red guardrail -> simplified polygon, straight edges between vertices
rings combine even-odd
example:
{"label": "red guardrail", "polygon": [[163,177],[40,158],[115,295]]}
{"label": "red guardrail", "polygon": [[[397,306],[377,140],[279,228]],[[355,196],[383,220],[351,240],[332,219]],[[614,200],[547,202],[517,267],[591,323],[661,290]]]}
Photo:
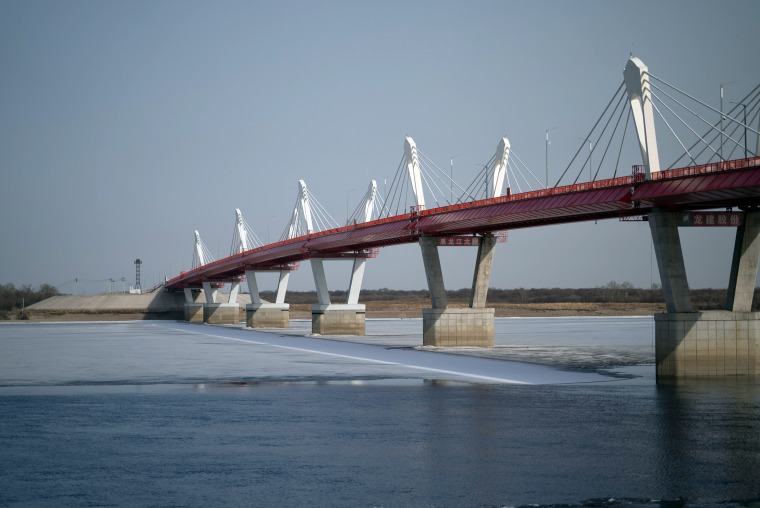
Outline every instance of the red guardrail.
{"label": "red guardrail", "polygon": [[760,157],[751,157],[753,158],[739,159],[719,162],[661,171],[651,174],[651,180],[660,180],[670,178],[676,178],[686,176],[691,176],[716,172],[726,171],[746,168],[760,166]]}

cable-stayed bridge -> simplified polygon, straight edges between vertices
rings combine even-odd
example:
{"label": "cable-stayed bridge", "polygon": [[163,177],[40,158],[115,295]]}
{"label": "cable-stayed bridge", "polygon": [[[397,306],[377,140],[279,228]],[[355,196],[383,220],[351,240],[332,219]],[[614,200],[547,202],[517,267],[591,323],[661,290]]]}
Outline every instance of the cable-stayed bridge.
{"label": "cable-stayed bridge", "polygon": [[[185,290],[187,320],[238,323],[240,306],[235,302],[241,281],[248,281],[252,303],[246,308],[249,327],[287,327],[289,307],[284,301],[290,272],[304,260],[311,262],[319,303],[313,307],[313,334],[364,334],[364,307],[358,300],[367,259],[375,256],[379,247],[419,242],[431,297],[431,308],[423,311],[423,343],[436,346],[493,346],[493,310],[485,307],[495,245],[508,229],[600,219],[649,220],[668,312],[656,318],[658,377],[756,375],[760,367],[760,314],[750,312],[760,250],[760,124],[760,84],[728,111],[717,110],[652,75],[638,57],[628,60],[622,82],[554,186],[543,185],[514,152],[507,137],[500,139],[494,156],[469,185],[459,185],[420,151],[411,137],[405,137],[403,154],[389,190],[381,194],[374,180],[346,225],[339,225],[300,180],[292,217],[279,241],[264,246],[237,209],[231,255],[214,261],[196,230],[193,269],[166,281],[165,290]],[[737,231],[726,311],[692,312],[678,228],[688,226],[734,227]],[[478,246],[470,306],[466,309],[449,309],[437,248],[450,245]],[[332,304],[322,262],[328,258],[354,261],[347,304]],[[255,274],[273,270],[280,273],[276,302],[261,301]],[[657,131],[662,129],[682,152],[668,168],[661,167]],[[626,171],[620,161],[627,133],[632,135],[641,155],[641,163]],[[232,283],[229,302],[216,303],[216,291],[221,283]]]}

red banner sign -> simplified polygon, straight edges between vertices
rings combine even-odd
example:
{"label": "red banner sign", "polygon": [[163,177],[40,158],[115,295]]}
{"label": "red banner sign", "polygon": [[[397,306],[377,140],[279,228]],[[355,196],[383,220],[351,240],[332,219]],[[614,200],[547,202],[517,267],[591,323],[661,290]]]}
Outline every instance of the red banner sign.
{"label": "red banner sign", "polygon": [[439,238],[439,246],[479,246],[479,237],[475,236],[443,236]]}
{"label": "red banner sign", "polygon": [[711,227],[736,227],[743,225],[743,214],[739,212],[686,212],[682,214],[680,226]]}

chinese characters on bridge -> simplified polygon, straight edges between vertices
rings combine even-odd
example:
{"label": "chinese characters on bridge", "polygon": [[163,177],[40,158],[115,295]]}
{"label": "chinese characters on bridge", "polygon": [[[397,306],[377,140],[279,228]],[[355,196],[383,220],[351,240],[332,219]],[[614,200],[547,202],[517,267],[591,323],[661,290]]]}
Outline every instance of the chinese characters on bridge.
{"label": "chinese characters on bridge", "polygon": [[734,227],[741,226],[743,222],[743,214],[738,212],[686,212],[682,214],[680,226],[712,227],[717,226]]}

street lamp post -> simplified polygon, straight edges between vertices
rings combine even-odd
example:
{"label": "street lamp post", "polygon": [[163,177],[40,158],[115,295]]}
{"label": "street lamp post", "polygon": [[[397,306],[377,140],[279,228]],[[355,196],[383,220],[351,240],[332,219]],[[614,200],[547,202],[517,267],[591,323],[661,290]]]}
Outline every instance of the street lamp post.
{"label": "street lamp post", "polygon": [[720,153],[719,153],[721,161],[724,161],[723,154],[723,145],[724,141],[723,124],[724,115],[723,114],[723,106],[724,90],[724,86],[735,83],[737,81],[731,81],[731,82],[720,84]]}
{"label": "street lamp post", "polygon": [[548,160],[548,148],[550,143],[549,138],[549,131],[548,128],[545,132],[546,137],[545,140],[545,169],[546,173],[545,188],[548,188],[548,169],[549,165]]}
{"label": "street lamp post", "polygon": [[453,169],[454,159],[459,155],[454,155],[450,157],[450,199],[449,204],[453,204]]}
{"label": "street lamp post", "polygon": [[748,151],[747,128],[746,104],[730,101],[731,104],[739,105],[743,107],[743,114],[744,136],[744,158],[747,159],[748,157]]}
{"label": "street lamp post", "polygon": [[351,188],[353,189],[349,189],[346,193],[346,226],[347,224],[348,226],[350,217],[349,212],[349,196],[351,192],[356,190],[356,188]]}
{"label": "street lamp post", "polygon": [[549,136],[549,132],[557,128],[558,127],[552,127],[554,128],[546,129],[545,134],[545,167],[546,175],[545,188],[548,188],[548,179],[549,163],[548,156],[550,141]]}

